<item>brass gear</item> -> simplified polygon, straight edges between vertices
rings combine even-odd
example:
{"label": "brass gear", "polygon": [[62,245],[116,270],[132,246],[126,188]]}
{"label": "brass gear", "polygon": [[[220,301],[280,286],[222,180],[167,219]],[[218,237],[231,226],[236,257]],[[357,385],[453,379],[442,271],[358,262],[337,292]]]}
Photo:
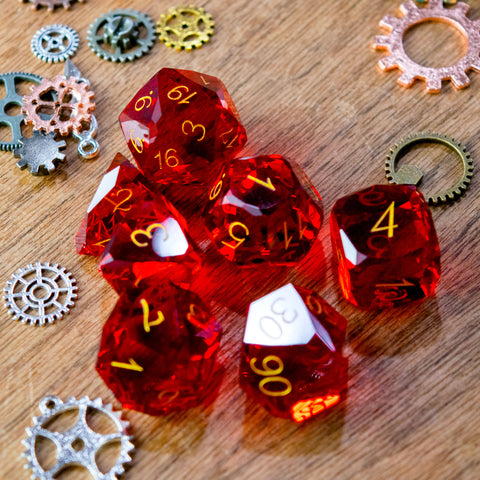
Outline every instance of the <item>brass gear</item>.
{"label": "brass gear", "polygon": [[[95,107],[93,100],[94,94],[85,82],[78,83],[78,79],[74,77],[66,78],[59,74],[52,80],[45,77],[40,85],[31,87],[31,94],[23,97],[22,113],[26,116],[25,123],[33,125],[35,129],[47,133],[56,132],[65,137],[73,131],[80,131],[84,122],[89,123]],[[48,115],[48,119],[44,118]]]}
{"label": "brass gear", "polygon": [[[72,0],[18,0],[22,3],[28,2],[32,4],[32,9],[36,9],[41,6],[47,6],[49,11],[53,11],[56,6],[63,6],[64,9],[69,9],[71,5],[70,4]],[[82,3],[86,0],[77,0]]]}
{"label": "brass gear", "polygon": [[172,47],[178,50],[189,50],[201,48],[204,44],[209,42],[214,32],[214,28],[215,24],[211,15],[206,13],[204,9],[190,5],[191,6],[174,7],[170,8],[166,14],[162,14],[157,24],[157,33],[161,42],[165,43],[166,46]]}

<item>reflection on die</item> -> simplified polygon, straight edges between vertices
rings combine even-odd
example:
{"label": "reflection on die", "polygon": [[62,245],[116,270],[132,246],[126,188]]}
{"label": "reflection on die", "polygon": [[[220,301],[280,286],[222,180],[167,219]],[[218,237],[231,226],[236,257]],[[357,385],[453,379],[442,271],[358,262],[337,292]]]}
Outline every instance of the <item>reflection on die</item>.
{"label": "reflection on die", "polygon": [[241,370],[241,385],[247,393],[275,416],[290,418],[297,422],[302,422],[338,403],[347,382],[347,361],[342,354],[342,348],[345,340],[346,320],[315,292],[290,284],[288,284],[251,303],[249,310],[242,349]]}

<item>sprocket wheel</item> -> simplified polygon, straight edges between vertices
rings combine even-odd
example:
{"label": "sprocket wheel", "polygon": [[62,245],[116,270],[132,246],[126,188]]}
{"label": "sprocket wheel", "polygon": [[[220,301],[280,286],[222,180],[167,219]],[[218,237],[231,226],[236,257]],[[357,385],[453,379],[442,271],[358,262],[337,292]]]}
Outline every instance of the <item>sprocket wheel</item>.
{"label": "sprocket wheel", "polygon": [[[69,9],[71,5],[71,1],[75,0],[19,0],[20,3],[25,3],[25,2],[33,4],[31,8],[35,10],[42,6],[47,7],[49,11],[53,11],[56,6],[63,6],[64,9]],[[78,2],[82,3],[86,0],[77,0]]]}

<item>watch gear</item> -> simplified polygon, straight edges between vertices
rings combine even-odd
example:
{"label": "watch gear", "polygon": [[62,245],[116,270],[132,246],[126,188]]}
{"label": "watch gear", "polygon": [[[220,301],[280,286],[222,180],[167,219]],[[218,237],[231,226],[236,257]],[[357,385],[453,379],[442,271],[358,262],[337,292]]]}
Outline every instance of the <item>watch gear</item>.
{"label": "watch gear", "polygon": [[16,92],[16,83],[20,81],[26,81],[39,85],[42,81],[42,77],[37,75],[23,72],[12,72],[8,73],[0,74],[0,83],[4,85],[6,96],[0,100],[0,126],[6,126],[10,128],[12,140],[0,142],[0,150],[10,151],[20,147],[20,141],[22,137],[21,126],[24,119],[24,115],[20,114],[14,116],[8,115],[7,111],[13,106],[23,106],[23,97]]}
{"label": "watch gear", "polygon": [[24,95],[22,113],[26,116],[25,122],[33,125],[35,129],[47,133],[56,132],[65,137],[74,130],[81,130],[83,122],[89,123],[91,119],[91,113],[95,110],[94,93],[88,89],[88,84],[79,81],[73,77],[66,78],[60,74],[52,80],[45,77],[40,85],[32,87],[30,95]]}
{"label": "watch gear", "polygon": [[462,178],[452,187],[441,193],[428,196],[427,200],[429,204],[436,205],[458,199],[467,189],[473,176],[474,167],[470,154],[464,146],[453,138],[441,134],[426,132],[422,133],[412,134],[401,140],[391,148],[385,164],[386,177],[390,183],[401,184],[414,184],[418,186],[421,182],[423,175],[422,171],[414,165],[404,165],[396,172],[396,162],[407,149],[413,145],[421,143],[439,143],[445,145],[456,153],[462,161],[464,172]]}
{"label": "watch gear", "polygon": [[76,31],[70,27],[58,24],[45,26],[36,32],[31,41],[31,47],[32,51],[36,57],[45,62],[50,63],[64,62],[76,52],[79,44],[79,37]]}
{"label": "watch gear", "polygon": [[[42,6],[47,6],[49,11],[53,11],[56,6],[62,6],[66,9],[69,9],[71,5],[71,1],[75,0],[18,0],[22,3],[28,2],[32,4],[32,9],[36,9]],[[82,3],[86,0],[77,0]]]}
{"label": "watch gear", "polygon": [[[94,53],[101,58],[114,62],[121,62],[132,61],[142,56],[152,48],[155,40],[155,26],[151,19],[145,14],[137,10],[127,9],[116,9],[100,16],[91,24],[87,33],[88,44]],[[146,32],[144,37],[140,35],[142,29]]]}
{"label": "watch gear", "polygon": [[214,28],[215,24],[211,15],[206,13],[204,9],[193,6],[171,7],[166,14],[162,14],[157,24],[157,33],[160,40],[168,46],[180,50],[191,50],[195,48],[201,48],[204,44],[209,42],[214,32]]}
{"label": "watch gear", "polygon": [[69,312],[70,308],[74,306],[74,301],[77,297],[76,281],[64,267],[54,264],[36,262],[35,264],[30,264],[14,273],[4,289],[5,306],[13,318],[25,323],[36,325],[45,325],[53,323]]}
{"label": "watch gear", "polygon": [[13,152],[15,157],[20,159],[16,165],[22,169],[28,168],[33,175],[41,175],[48,174],[54,170],[59,162],[63,162],[65,158],[65,154],[60,152],[66,148],[66,142],[63,140],[56,141],[54,133],[45,134],[35,129],[31,138],[21,138],[21,146]]}
{"label": "watch gear", "polygon": [[[388,50],[391,54],[379,60],[379,66],[383,71],[398,68],[403,72],[397,81],[402,87],[410,87],[417,78],[426,81],[426,93],[437,93],[441,91],[442,85],[442,80],[451,80],[455,88],[465,88],[471,83],[466,72],[473,70],[480,72],[480,20],[473,21],[466,16],[470,8],[465,2],[458,2],[450,8],[444,8],[442,0],[429,0],[425,7],[419,8],[412,0],[408,0],[399,7],[403,16],[399,18],[387,15],[379,22],[381,27],[390,30],[390,34],[376,36],[373,45],[377,50]],[[403,44],[403,38],[406,32],[414,26],[425,21],[438,21],[452,25],[464,35],[468,43],[465,54],[458,62],[451,66],[438,68],[423,66],[415,62],[406,54]]]}
{"label": "watch gear", "polygon": [[[86,396],[77,400],[71,396],[65,403],[55,396],[46,396],[40,402],[39,407],[41,415],[33,418],[33,426],[26,429],[27,438],[21,441],[27,450],[22,454],[28,461],[26,468],[32,469],[32,478],[42,480],[53,480],[61,471],[70,466],[82,466],[89,472],[93,480],[114,480],[125,471],[124,464],[131,461],[130,452],[135,448],[131,441],[132,437],[127,433],[129,422],[122,419],[122,411],[114,411],[111,404],[104,405],[101,398],[91,400]],[[48,470],[42,468],[36,452],[36,442],[41,438],[46,438],[53,442],[56,447],[56,464]],[[99,468],[96,462],[96,455],[106,445],[114,442],[120,444],[120,453],[116,462],[108,472],[103,473]],[[54,418],[71,411],[78,411],[77,423],[68,430],[60,432],[51,431],[45,426]],[[107,434],[98,433],[91,429],[87,420],[87,412],[97,414],[108,417],[109,421],[115,426],[115,433]]]}

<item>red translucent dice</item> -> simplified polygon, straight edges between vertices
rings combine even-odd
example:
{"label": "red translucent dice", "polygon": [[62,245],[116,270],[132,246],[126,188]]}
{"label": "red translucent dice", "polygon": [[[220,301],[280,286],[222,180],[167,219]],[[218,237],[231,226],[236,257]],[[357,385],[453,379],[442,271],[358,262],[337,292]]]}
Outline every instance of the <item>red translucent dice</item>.
{"label": "red translucent dice", "polygon": [[200,269],[201,263],[198,248],[188,234],[185,220],[171,204],[160,194],[151,195],[144,197],[136,203],[117,227],[100,260],[100,270],[104,277],[118,293],[125,291],[142,288],[142,281],[156,277],[158,281],[170,281],[179,286],[187,287],[191,282],[191,276]]}
{"label": "red translucent dice", "polygon": [[290,418],[297,422],[302,422],[338,403],[347,382],[347,360],[341,355],[345,338],[346,320],[316,293],[287,283],[287,285],[257,300],[250,305],[243,343],[241,367],[241,384],[248,394],[275,416]]}
{"label": "red translucent dice", "polygon": [[316,238],[322,222],[323,214],[320,197],[304,174],[298,169],[296,174],[288,161],[279,155],[263,156],[235,159],[229,162],[209,191],[209,199],[204,212],[205,225],[216,247],[222,255],[240,265],[250,265],[267,261],[273,264],[291,264],[300,260],[307,254]]}
{"label": "red translucent dice", "polygon": [[76,236],[76,250],[78,254],[84,254],[96,256],[100,255],[109,241],[115,228],[125,217],[132,208],[135,202],[139,200],[145,193],[150,192],[146,185],[146,180],[140,172],[122,154],[118,153],[103,178],[89,206],[85,217]]}
{"label": "red translucent dice", "polygon": [[234,105],[223,83],[218,78],[192,71],[163,68],[139,90],[121,114],[119,120],[130,149],[140,169],[148,179],[163,183],[202,183],[206,180],[216,176],[224,158],[232,157],[241,150],[246,141],[246,134]]}
{"label": "red translucent dice", "polygon": [[379,308],[390,307],[409,301],[432,295],[440,277],[440,252],[436,233],[430,210],[422,194],[414,186],[404,185],[377,185],[338,200],[334,206],[330,218],[330,225],[333,250],[338,260],[338,274],[342,291],[346,299],[357,306],[367,308]]}
{"label": "red translucent dice", "polygon": [[134,298],[121,295],[115,308],[104,326],[96,368],[102,378],[124,407],[155,415],[195,406],[209,398],[219,385],[216,379],[217,368],[215,359],[221,336],[221,329],[199,297],[190,291],[164,285],[146,288]]}

